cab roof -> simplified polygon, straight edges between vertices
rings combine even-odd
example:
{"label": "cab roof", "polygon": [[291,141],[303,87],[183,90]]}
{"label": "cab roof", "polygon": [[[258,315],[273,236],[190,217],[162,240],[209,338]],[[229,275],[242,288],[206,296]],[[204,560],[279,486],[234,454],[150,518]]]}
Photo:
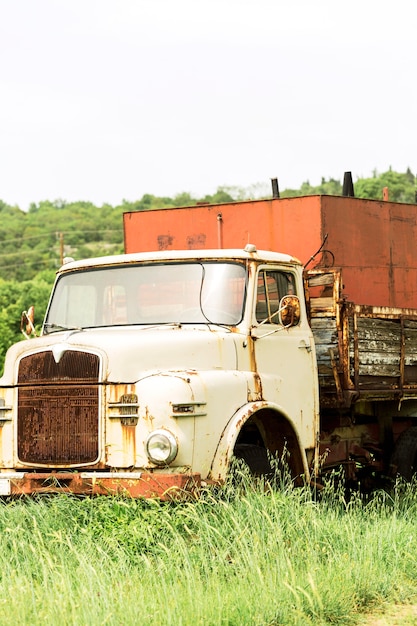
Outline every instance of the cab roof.
{"label": "cab roof", "polygon": [[257,250],[253,244],[248,244],[245,249],[224,249],[170,250],[123,254],[93,258],[76,261],[72,260],[65,263],[58,271],[58,273],[79,269],[87,269],[97,267],[123,265],[154,261],[159,262],[165,262],[187,260],[211,260],[215,259],[228,260],[252,260],[295,265],[302,265],[300,261],[296,258],[286,254],[271,251]]}

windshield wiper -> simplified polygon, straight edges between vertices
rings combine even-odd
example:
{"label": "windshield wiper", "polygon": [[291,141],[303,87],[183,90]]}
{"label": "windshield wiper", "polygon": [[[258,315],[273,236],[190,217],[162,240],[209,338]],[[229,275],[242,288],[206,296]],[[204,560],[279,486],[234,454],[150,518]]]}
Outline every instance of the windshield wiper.
{"label": "windshield wiper", "polygon": [[56,332],[63,331],[82,331],[83,329],[82,327],[68,326],[52,323],[46,323],[43,325],[44,329],[44,330]]}

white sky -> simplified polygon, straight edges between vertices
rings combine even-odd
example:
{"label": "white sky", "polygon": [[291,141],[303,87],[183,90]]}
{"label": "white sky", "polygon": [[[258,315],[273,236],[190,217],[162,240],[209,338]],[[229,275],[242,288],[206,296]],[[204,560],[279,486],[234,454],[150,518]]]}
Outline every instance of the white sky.
{"label": "white sky", "polygon": [[352,170],[354,179],[389,169],[402,172],[408,167],[417,174],[416,136],[417,74],[417,34],[413,0],[61,0],[1,0],[0,5],[0,199],[26,210],[31,202],[60,199],[116,204],[141,198],[144,193],[173,196],[184,191],[201,196],[215,191],[219,185],[246,187],[278,177],[280,189],[299,187],[304,180],[319,185],[322,176],[343,180],[343,171]]}

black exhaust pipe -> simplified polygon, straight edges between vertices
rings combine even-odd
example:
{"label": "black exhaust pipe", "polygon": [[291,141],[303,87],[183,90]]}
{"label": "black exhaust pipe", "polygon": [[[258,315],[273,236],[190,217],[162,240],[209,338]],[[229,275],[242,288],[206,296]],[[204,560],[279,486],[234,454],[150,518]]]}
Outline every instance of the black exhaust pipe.
{"label": "black exhaust pipe", "polygon": [[279,188],[278,184],[278,180],[277,178],[273,178],[271,179],[272,187],[272,197],[275,198],[280,198]]}
{"label": "black exhaust pipe", "polygon": [[351,197],[355,197],[352,176],[352,172],[348,171],[344,173],[343,188],[342,195],[344,196]]}

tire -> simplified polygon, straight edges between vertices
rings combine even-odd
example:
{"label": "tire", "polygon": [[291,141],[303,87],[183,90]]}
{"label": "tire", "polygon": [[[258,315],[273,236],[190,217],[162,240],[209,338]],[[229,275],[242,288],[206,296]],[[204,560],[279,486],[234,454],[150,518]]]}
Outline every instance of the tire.
{"label": "tire", "polygon": [[251,444],[236,444],[234,452],[234,456],[238,459],[242,460],[248,467],[251,473],[255,476],[271,476],[272,470],[270,461],[267,450],[263,447]]}
{"label": "tire", "polygon": [[390,465],[394,476],[400,476],[407,481],[410,481],[417,470],[417,426],[413,426],[402,432],[395,443]]}

